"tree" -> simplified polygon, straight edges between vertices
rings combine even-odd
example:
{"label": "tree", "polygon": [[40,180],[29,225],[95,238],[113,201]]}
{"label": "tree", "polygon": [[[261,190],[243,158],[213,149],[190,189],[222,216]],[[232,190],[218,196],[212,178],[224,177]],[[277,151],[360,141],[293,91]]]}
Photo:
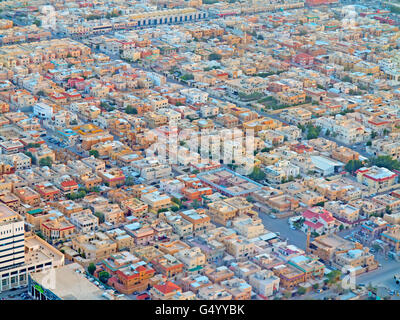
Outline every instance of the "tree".
{"label": "tree", "polygon": [[27,149],[32,148],[38,148],[42,145],[41,144],[37,143],[29,143],[26,147]]}
{"label": "tree", "polygon": [[314,139],[318,138],[321,131],[321,127],[317,126],[309,125],[307,125],[307,140]]}
{"label": "tree", "polygon": [[103,213],[101,212],[95,212],[94,216],[95,215],[97,217],[98,217],[100,225],[102,223],[104,223],[105,219],[105,217]]}
{"label": "tree", "polygon": [[33,156],[31,152],[28,151],[24,153],[31,158],[31,160],[32,164],[36,164],[36,157]]}
{"label": "tree", "polygon": [[348,76],[347,75],[343,77],[342,80],[343,82],[347,82],[352,83],[352,79]]}
{"label": "tree", "polygon": [[249,196],[245,198],[247,199],[246,200],[251,203],[255,202],[253,197]]}
{"label": "tree", "polygon": [[46,157],[41,159],[40,158],[39,165],[42,167],[47,166],[51,168],[52,164],[52,159],[50,157]]}
{"label": "tree", "polygon": [[194,79],[194,75],[192,74],[185,74],[180,78],[185,81],[192,80]]}
{"label": "tree", "polygon": [[100,105],[100,107],[106,110],[107,111],[111,111],[115,109],[112,105],[111,107],[107,102],[101,102]]}
{"label": "tree", "polygon": [[86,195],[86,191],[84,190],[80,190],[80,191],[73,193],[67,194],[66,198],[67,197],[70,200],[74,200],[84,198]]}
{"label": "tree", "polygon": [[383,131],[383,135],[386,136],[388,135],[389,131],[388,129],[384,129]]}
{"label": "tree", "polygon": [[328,275],[327,273],[328,282],[329,284],[333,284],[337,282],[338,281],[339,281],[341,274],[342,273],[338,270],[335,270],[331,271]]}
{"label": "tree", "polygon": [[178,205],[180,208],[182,205],[182,201],[175,197],[172,197],[171,201]]}
{"label": "tree", "polygon": [[180,208],[179,207],[174,205],[174,206],[171,207],[171,209],[174,213],[175,212],[179,211]]}
{"label": "tree", "polygon": [[360,168],[363,166],[362,161],[358,160],[350,160],[345,166],[345,170],[350,173],[353,174]]}
{"label": "tree", "polygon": [[339,227],[339,231],[342,231],[344,229],[344,225],[342,223]]}
{"label": "tree", "polygon": [[90,263],[88,267],[88,272],[92,275],[93,275],[95,270],[96,270],[96,267],[94,263]]}
{"label": "tree", "polygon": [[90,149],[89,154],[94,156],[96,158],[100,157],[99,156],[99,152],[96,150],[91,150]]}
{"label": "tree", "polygon": [[263,171],[258,167],[254,167],[253,171],[252,172],[249,176],[249,178],[256,181],[260,181],[265,179],[266,175],[264,171]]}
{"label": "tree", "polygon": [[102,283],[106,284],[109,278],[111,277],[109,273],[105,271],[101,271],[99,274],[99,279]]}
{"label": "tree", "polygon": [[130,105],[128,105],[125,110],[126,113],[129,114],[135,114],[135,116],[138,112],[137,109]]}
{"label": "tree", "polygon": [[400,163],[398,160],[392,159],[393,158],[389,155],[384,155],[386,156],[380,156],[371,158],[369,162],[372,166],[373,165],[380,167],[384,167],[390,170],[397,169],[395,170],[400,170]]}
{"label": "tree", "polygon": [[134,182],[134,178],[132,176],[128,176],[125,181],[125,185],[127,186],[131,186],[135,184]]}
{"label": "tree", "polygon": [[302,295],[306,293],[306,288],[300,286],[297,291],[298,294]]}
{"label": "tree", "polygon": [[223,57],[219,54],[215,53],[211,53],[208,57],[208,58],[210,61],[215,60],[221,60],[222,58]]}

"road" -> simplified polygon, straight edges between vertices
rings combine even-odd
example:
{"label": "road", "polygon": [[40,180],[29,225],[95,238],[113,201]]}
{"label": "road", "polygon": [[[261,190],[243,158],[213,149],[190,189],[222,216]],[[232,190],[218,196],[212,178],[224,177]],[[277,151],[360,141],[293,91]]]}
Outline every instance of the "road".
{"label": "road", "polygon": [[374,286],[383,286],[388,288],[391,290],[400,290],[400,286],[396,284],[393,278],[394,274],[399,273],[400,269],[400,262],[390,259],[385,258],[382,254],[377,254],[376,257],[377,261],[383,266],[376,270],[361,275],[356,277],[356,283],[358,284],[362,283],[366,285],[366,286],[371,283]]}
{"label": "road", "polygon": [[306,247],[306,236],[303,231],[296,230],[292,230],[289,225],[286,218],[284,219],[277,219],[279,218],[273,219],[267,214],[260,212],[259,217],[262,221],[266,229],[273,232],[279,232],[282,239],[288,239],[289,244],[293,244],[304,251]]}

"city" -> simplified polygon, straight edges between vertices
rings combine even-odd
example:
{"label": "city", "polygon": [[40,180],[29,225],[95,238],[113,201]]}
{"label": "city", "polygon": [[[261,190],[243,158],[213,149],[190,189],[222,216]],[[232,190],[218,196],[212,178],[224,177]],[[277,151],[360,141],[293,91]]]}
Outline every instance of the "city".
{"label": "city", "polygon": [[[296,0],[101,0],[94,2],[82,0],[0,1],[0,296],[1,302],[16,300],[210,300],[400,300],[400,1]],[[189,311],[182,305],[181,310],[185,317]]]}

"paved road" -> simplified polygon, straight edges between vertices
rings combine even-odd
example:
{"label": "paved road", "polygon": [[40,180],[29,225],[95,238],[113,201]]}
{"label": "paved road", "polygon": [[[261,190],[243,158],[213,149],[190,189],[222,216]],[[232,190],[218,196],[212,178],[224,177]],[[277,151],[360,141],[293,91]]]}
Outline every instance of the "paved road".
{"label": "paved road", "polygon": [[281,219],[273,219],[268,215],[264,213],[260,213],[259,216],[262,221],[266,229],[273,232],[279,232],[282,239],[288,239],[289,244],[295,244],[299,249],[305,250],[306,244],[306,235],[302,231],[296,230],[291,229],[288,223],[287,218]]}
{"label": "paved road", "polygon": [[358,284],[363,283],[367,286],[370,282],[373,286],[377,286],[381,285],[386,287],[392,290],[400,290],[400,285],[396,284],[393,278],[394,274],[399,273],[400,271],[400,262],[393,260],[384,258],[381,254],[375,256],[378,261],[382,266],[382,267],[374,271],[367,273],[361,275],[356,278],[356,283]]}

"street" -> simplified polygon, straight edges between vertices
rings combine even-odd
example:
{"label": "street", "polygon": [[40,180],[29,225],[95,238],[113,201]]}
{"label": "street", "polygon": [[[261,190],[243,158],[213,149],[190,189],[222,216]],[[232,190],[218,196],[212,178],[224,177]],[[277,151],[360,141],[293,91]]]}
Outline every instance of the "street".
{"label": "street", "polygon": [[396,284],[393,278],[394,274],[399,273],[400,271],[400,262],[390,259],[386,258],[381,254],[375,255],[377,261],[383,266],[376,270],[366,273],[356,277],[356,284],[364,283],[367,287],[370,283],[374,286],[384,286],[392,290],[400,290],[400,285]]}
{"label": "street", "polygon": [[279,232],[282,239],[287,239],[289,244],[292,244],[305,251],[306,245],[306,236],[303,231],[297,230],[292,230],[289,225],[287,219],[277,219],[279,218],[273,219],[267,214],[260,212],[259,216],[263,223],[266,229],[273,232]]}

